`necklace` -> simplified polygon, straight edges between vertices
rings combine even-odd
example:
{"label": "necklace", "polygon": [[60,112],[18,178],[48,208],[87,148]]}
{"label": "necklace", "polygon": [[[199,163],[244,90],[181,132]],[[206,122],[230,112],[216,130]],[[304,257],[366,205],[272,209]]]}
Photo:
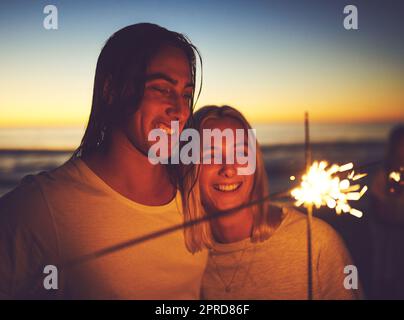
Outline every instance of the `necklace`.
{"label": "necklace", "polygon": [[219,278],[223,284],[226,292],[228,293],[231,292],[231,287],[236,276],[238,272],[245,253],[247,248],[247,242],[245,242],[243,250],[234,270],[231,278],[229,283],[228,284],[222,276],[219,270],[219,267],[213,255],[211,256],[212,260],[213,261],[215,266],[215,270]]}

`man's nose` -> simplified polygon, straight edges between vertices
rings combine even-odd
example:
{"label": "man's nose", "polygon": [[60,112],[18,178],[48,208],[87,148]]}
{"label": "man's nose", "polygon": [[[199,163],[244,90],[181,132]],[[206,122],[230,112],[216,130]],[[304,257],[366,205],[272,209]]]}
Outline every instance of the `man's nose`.
{"label": "man's nose", "polygon": [[171,120],[177,120],[175,121],[185,122],[188,118],[190,114],[190,108],[189,103],[188,103],[184,101],[183,102],[181,98],[172,99],[172,100],[170,104],[166,110],[167,115],[169,116]]}
{"label": "man's nose", "polygon": [[223,164],[219,172],[220,175],[225,177],[228,178],[232,178],[235,174],[236,176],[236,169],[234,165],[235,164],[225,164],[227,163]]}

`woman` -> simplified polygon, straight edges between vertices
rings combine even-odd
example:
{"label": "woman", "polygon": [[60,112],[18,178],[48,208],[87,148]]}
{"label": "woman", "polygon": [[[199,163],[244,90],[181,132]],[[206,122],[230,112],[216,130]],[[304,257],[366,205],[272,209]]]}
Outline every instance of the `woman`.
{"label": "woman", "polygon": [[399,125],[393,129],[390,135],[387,152],[383,169],[377,172],[372,183],[371,190],[374,200],[376,215],[382,222],[400,225],[404,225],[404,216],[402,213],[404,198],[403,187],[404,189],[404,183],[401,177],[404,173],[404,125]]}
{"label": "woman", "polygon": [[376,173],[372,182],[370,190],[372,202],[370,220],[370,229],[372,233],[373,247],[372,293],[372,298],[404,299],[404,277],[402,271],[404,267],[404,258],[402,253],[404,249],[404,238],[403,234],[404,228],[404,191],[403,193],[404,183],[401,176],[404,174],[404,125],[399,125],[392,130],[390,136],[384,166]]}
{"label": "woman", "polygon": [[[291,208],[273,206],[267,202],[261,202],[252,206],[242,208],[230,214],[212,219],[208,222],[196,225],[186,230],[187,246],[193,253],[206,247],[210,251],[209,259],[202,286],[202,296],[206,299],[307,299],[307,252],[305,215]],[[222,142],[223,164],[212,163],[208,165],[205,160],[209,157],[215,159],[214,148],[203,151],[201,163],[188,168],[190,171],[183,182],[183,202],[184,212],[187,220],[192,220],[221,211],[245,205],[249,202],[263,198],[268,195],[268,182],[261,153],[254,138],[254,145],[244,146],[244,152],[249,152],[256,147],[256,171],[249,175],[240,175],[238,169],[246,165],[236,161],[233,165],[226,161],[230,151],[238,151],[238,140],[234,146]],[[326,223],[318,219],[313,219],[313,298],[318,299],[354,299],[359,297],[359,290],[347,290],[344,286],[344,267],[352,264],[349,254],[338,234]],[[194,115],[194,126],[202,136],[203,130],[231,129],[235,137],[237,128],[245,131],[252,128],[243,116],[234,108],[227,106],[209,106],[201,109]]]}

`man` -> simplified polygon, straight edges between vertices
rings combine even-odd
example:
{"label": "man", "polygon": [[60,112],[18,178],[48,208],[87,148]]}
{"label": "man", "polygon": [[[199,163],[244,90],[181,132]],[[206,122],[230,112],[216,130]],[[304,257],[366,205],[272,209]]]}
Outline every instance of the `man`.
{"label": "man", "polygon": [[[147,157],[148,151],[153,142],[148,141],[149,131],[157,128],[171,135],[170,121],[178,121],[181,131],[192,111],[195,83],[197,49],[182,35],[152,24],[135,24],[117,31],[107,42],[98,59],[94,87],[92,108],[88,126],[80,146],[70,160],[55,170],[24,178],[18,187],[0,199],[0,298],[138,299],[198,299],[201,279],[206,262],[206,253],[192,255],[186,249],[182,230],[180,231],[73,265],[67,263],[114,245],[183,222],[176,195],[177,170],[162,164],[152,165]],[[58,268],[57,278],[43,273],[45,265],[54,265]]]}

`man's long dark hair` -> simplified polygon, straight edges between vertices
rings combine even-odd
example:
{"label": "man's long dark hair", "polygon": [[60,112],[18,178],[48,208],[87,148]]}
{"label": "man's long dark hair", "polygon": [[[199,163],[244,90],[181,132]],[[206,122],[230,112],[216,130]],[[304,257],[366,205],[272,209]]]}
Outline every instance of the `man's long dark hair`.
{"label": "man's long dark hair", "polygon": [[[198,50],[185,35],[168,30],[155,24],[145,23],[140,23],[125,27],[112,35],[105,44],[98,58],[94,82],[92,105],[89,121],[80,145],[73,154],[72,158],[81,157],[97,152],[105,152],[110,143],[111,133],[114,127],[122,125],[127,117],[135,113],[143,97],[146,79],[146,70],[152,58],[165,46],[173,46],[183,50],[188,60],[191,72],[191,77],[194,87],[190,104],[191,116],[189,122],[191,122],[194,105],[200,94],[202,87],[202,59]],[[176,186],[181,179],[178,165],[166,165],[172,184]],[[200,67],[200,86],[195,100],[197,64],[199,60]]]}
{"label": "man's long dark hair", "polygon": [[[188,59],[193,83],[196,87],[196,79],[197,59],[198,57],[202,72],[202,59],[198,50],[185,35],[168,30],[155,24],[141,23],[128,26],[114,33],[106,42],[99,56],[96,69],[91,112],[86,130],[79,147],[75,150],[73,157],[81,157],[92,153],[105,151],[110,141],[110,133],[113,128],[122,124],[125,119],[136,111],[143,97],[146,78],[146,69],[153,57],[165,46],[169,45],[182,49]],[[192,115],[194,104],[195,86],[194,88],[190,105]],[[201,74],[200,87],[197,97],[199,97],[202,83],[202,73]]]}

